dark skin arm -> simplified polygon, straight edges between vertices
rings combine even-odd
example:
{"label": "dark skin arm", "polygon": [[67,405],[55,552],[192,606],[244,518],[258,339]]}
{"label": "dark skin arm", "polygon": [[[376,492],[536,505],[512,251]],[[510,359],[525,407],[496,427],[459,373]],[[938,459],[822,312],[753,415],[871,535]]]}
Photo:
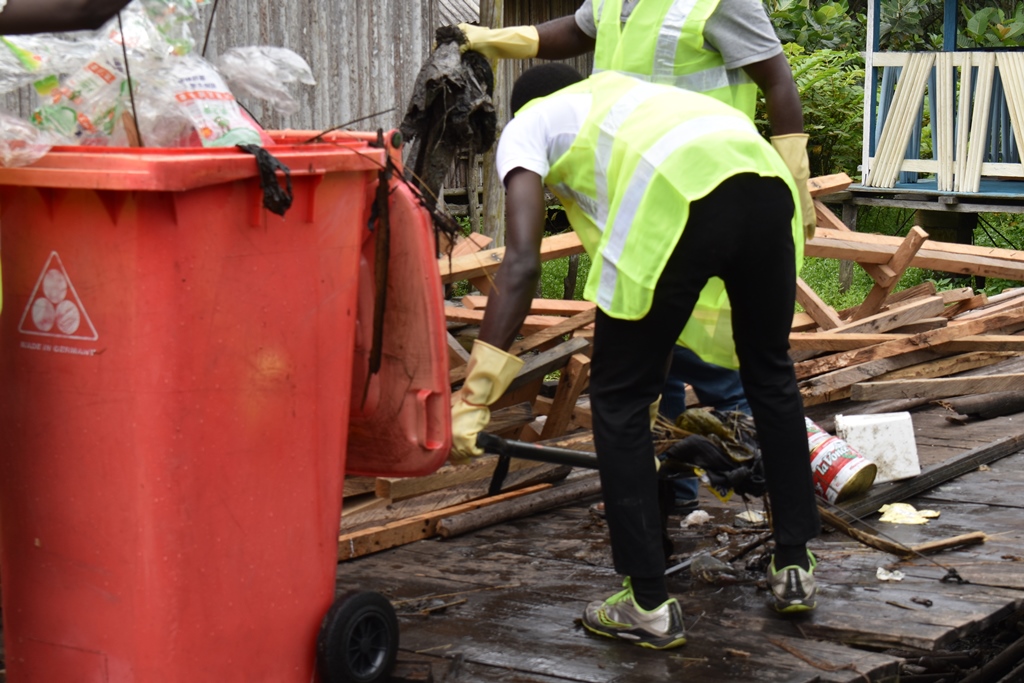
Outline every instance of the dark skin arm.
{"label": "dark skin arm", "polygon": [[793,78],[790,65],[782,53],[765,60],[744,66],[744,70],[763,92],[765,96],[766,106],[771,135],[784,135],[804,132],[803,127],[802,109],[797,88]]}
{"label": "dark skin arm", "polygon": [[545,202],[542,178],[536,173],[517,167],[506,176],[506,250],[502,264],[495,277],[480,330],[479,339],[502,350],[509,350],[528,312],[541,275],[540,247],[543,236]]}
{"label": "dark skin arm", "polygon": [[99,28],[125,6],[131,0],[8,0],[6,7],[0,14],[0,34],[7,35],[47,32],[57,32]]}
{"label": "dark skin arm", "polygon": [[595,40],[581,30],[575,20],[574,14],[540,24],[536,26],[539,39],[537,58],[557,60],[569,58],[592,52],[595,46]]}

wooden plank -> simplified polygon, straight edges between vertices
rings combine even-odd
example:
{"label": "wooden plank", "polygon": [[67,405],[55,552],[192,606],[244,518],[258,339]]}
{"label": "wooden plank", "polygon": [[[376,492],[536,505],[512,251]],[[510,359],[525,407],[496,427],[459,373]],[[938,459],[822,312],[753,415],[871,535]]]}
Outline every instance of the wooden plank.
{"label": "wooden plank", "polygon": [[[589,430],[593,428],[592,414],[589,403],[589,399],[585,399],[583,402],[578,401],[574,407],[571,416],[571,424],[575,425],[581,428]],[[546,415],[550,412],[553,401],[553,399],[545,397],[538,396],[533,406],[535,414],[542,415]]]}
{"label": "wooden plank", "polygon": [[[879,333],[898,328],[902,326],[922,319],[940,314],[945,307],[942,297],[934,296],[926,298],[913,300],[882,312],[877,312],[873,315],[856,317],[850,322],[845,323],[834,329],[823,331],[823,335],[833,335],[839,333]],[[879,301],[878,306],[883,302]]]}
{"label": "wooden plank", "polygon": [[581,499],[593,497],[601,492],[600,477],[595,473],[577,479],[573,482],[488,506],[446,516],[437,522],[437,533],[443,538],[449,538],[476,530],[490,525],[533,514]]}
{"label": "wooden plank", "polygon": [[903,334],[915,334],[947,326],[949,321],[941,316],[924,318],[908,324],[899,326],[892,331]]}
{"label": "wooden plank", "polygon": [[845,173],[840,173],[823,176],[819,176],[808,179],[807,184],[810,195],[814,198],[834,194],[842,191],[848,188],[852,183],[852,179]]}
{"label": "wooden plank", "polygon": [[886,265],[892,270],[893,274],[892,278],[881,281],[876,281],[863,303],[857,309],[851,317],[855,320],[867,317],[877,313],[886,298],[898,282],[916,254],[927,239],[927,233],[919,227],[913,226],[890,260]]}
{"label": "wooden plank", "polygon": [[[497,456],[486,455],[472,458],[467,462],[456,465],[445,464],[433,474],[419,477],[399,478],[377,478],[375,495],[379,498],[398,501],[471,482],[478,482],[490,478],[497,463]],[[516,459],[511,464],[510,472],[536,467],[539,463]]]}
{"label": "wooden plank", "polygon": [[901,501],[924,492],[976,469],[982,465],[987,465],[1024,449],[1024,432],[1013,436],[1004,437],[996,441],[966,452],[944,463],[926,469],[918,476],[898,482],[891,482],[873,487],[865,496],[837,506],[852,517],[861,518],[873,514],[884,504]]}
{"label": "wooden plank", "polygon": [[[450,322],[478,325],[482,322],[486,311],[482,310],[474,310],[456,306],[445,305],[445,317]],[[545,329],[562,322],[563,318],[555,316],[543,316],[527,315],[523,323],[522,329]]]}
{"label": "wooden plank", "polygon": [[456,243],[452,249],[451,255],[453,259],[463,256],[481,251],[487,248],[490,244],[494,242],[494,238],[474,232],[469,235],[462,238]]}
{"label": "wooden plank", "polygon": [[449,368],[456,368],[464,366],[469,362],[470,354],[452,334],[448,331],[447,336],[447,343],[449,364]]}
{"label": "wooden plank", "polygon": [[903,379],[860,383],[852,387],[851,399],[857,401],[865,401],[904,398],[921,398],[936,399],[957,396],[1014,390],[1024,386],[1024,374],[1017,373],[976,377],[913,379]]}
{"label": "wooden plank", "polygon": [[562,372],[552,405],[540,435],[541,439],[550,439],[564,434],[571,421],[578,398],[589,382],[590,370],[590,358],[582,354],[574,354],[570,359],[566,367]]}
{"label": "wooden plank", "polygon": [[942,192],[951,192],[954,188],[954,82],[955,68],[951,52],[941,52],[936,58],[935,81],[936,85],[935,102],[935,123],[933,134],[935,156],[939,163],[937,174],[937,189]]}
{"label": "wooden plank", "polygon": [[[528,336],[512,345],[508,352],[517,356],[535,349],[548,342],[555,340],[568,333],[592,323],[596,316],[596,309],[590,309],[568,319],[558,318],[558,322]],[[462,382],[466,375],[466,367],[452,369],[449,374],[450,383]],[[579,350],[589,345],[589,340],[579,339],[583,343]]]}
{"label": "wooden plank", "polygon": [[798,386],[805,406],[811,406],[848,396],[844,391],[859,382],[868,380],[883,374],[940,358],[944,354],[934,349],[923,349],[888,358],[866,362],[832,371],[800,382]]}
{"label": "wooden plank", "polygon": [[816,294],[813,290],[802,278],[797,278],[796,300],[822,329],[829,330],[839,327],[842,323],[837,313]]}
{"label": "wooden plank", "polygon": [[529,357],[523,367],[510,385],[509,392],[538,378],[542,380],[544,376],[564,366],[573,355],[581,352],[590,345],[589,340],[574,338],[560,344],[554,348]]}
{"label": "wooden plank", "polygon": [[[928,239],[909,264],[914,267],[956,273],[1000,278],[1017,281],[1024,281],[1024,252],[993,248],[958,245],[954,247]],[[850,231],[842,232],[819,227],[814,238],[805,243],[805,256],[821,258],[832,258],[855,261],[862,265],[872,263],[887,263],[895,252],[901,242],[898,238]]]}
{"label": "wooden plank", "polygon": [[[450,259],[442,258],[438,262],[442,283],[447,284],[464,280],[471,280],[495,272],[504,258],[505,248],[502,247]],[[541,243],[541,260],[546,261],[584,252],[583,246],[575,232],[568,232],[544,238]]]}
{"label": "wooden plank", "polygon": [[860,363],[887,358],[921,348],[955,340],[959,338],[999,329],[1024,320],[1024,304],[1008,312],[982,319],[969,321],[952,325],[939,329],[912,335],[905,339],[894,340],[873,346],[832,355],[800,363],[796,367],[797,378],[801,379]]}
{"label": "wooden plank", "polygon": [[988,300],[987,295],[983,293],[955,303],[947,307],[941,315],[947,319],[952,318],[968,311],[978,308],[987,304]]}
{"label": "wooden plank", "polygon": [[[820,200],[814,200],[818,229],[827,228],[841,232],[852,232],[848,226],[838,217]],[[885,263],[858,263],[876,282],[890,280],[895,275]]]}
{"label": "wooden plank", "polygon": [[339,535],[338,561],[344,561],[419,540],[435,536],[437,521],[460,512],[476,509],[499,502],[516,498],[549,488],[551,484],[541,484],[525,488],[427,513],[379,526]]}
{"label": "wooden plank", "polygon": [[[533,299],[529,313],[535,315],[571,316],[595,308],[595,304],[587,301],[556,299]],[[488,297],[480,295],[467,295],[462,297],[461,302],[467,309],[485,309]]]}
{"label": "wooden plank", "polygon": [[374,492],[376,487],[375,477],[351,476],[344,477],[343,492],[343,497],[349,497]]}
{"label": "wooden plank", "polygon": [[992,89],[994,84],[995,52],[975,52],[971,54],[972,63],[978,70],[974,81],[977,88],[971,120],[970,131],[967,153],[967,162],[962,170],[963,174],[955,180],[956,191],[973,193],[979,191],[984,156],[987,152],[987,142]]}
{"label": "wooden plank", "polygon": [[911,53],[906,66],[900,74],[892,104],[884,121],[876,153],[875,162],[870,169],[864,185],[876,187],[893,187],[898,177],[915,121],[923,100],[926,82],[934,61],[934,53]]}
{"label": "wooden plank", "polygon": [[525,338],[513,344],[509,351],[514,355],[519,355],[539,347],[548,342],[559,338],[566,334],[573,332],[594,322],[596,318],[596,306],[583,311],[567,319],[563,319],[549,327]]}
{"label": "wooden plank", "polygon": [[[861,349],[882,343],[916,338],[919,334],[892,333],[850,334],[839,333],[834,334],[814,333],[790,333],[790,349],[801,351],[827,351],[831,352]],[[977,351],[1024,351],[1024,337],[1017,335],[982,334],[984,335],[971,335],[937,345],[946,351],[960,352]]]}
{"label": "wooden plank", "polygon": [[1023,55],[1017,52],[1006,51],[997,53],[996,58],[1012,128],[1016,140],[1024,140],[1024,62]]}

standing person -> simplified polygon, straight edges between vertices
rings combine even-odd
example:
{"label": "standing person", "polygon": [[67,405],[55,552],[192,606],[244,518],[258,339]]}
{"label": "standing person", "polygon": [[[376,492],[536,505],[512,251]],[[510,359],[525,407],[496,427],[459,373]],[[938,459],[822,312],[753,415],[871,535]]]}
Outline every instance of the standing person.
{"label": "standing person", "polygon": [[0,35],[5,35],[97,29],[128,4],[131,0],[0,0]]}
{"label": "standing person", "polygon": [[[764,93],[772,143],[797,182],[805,237],[813,237],[816,221],[812,200],[805,184],[809,174],[801,104],[792,73],[761,0],[600,0],[585,0],[576,13],[535,26],[522,26],[499,29],[460,25],[467,37],[467,47],[493,58],[523,58],[564,59],[594,51],[594,71],[617,70],[650,81],[702,92],[736,108],[753,119],[757,87]],[[685,406],[685,384],[691,385],[704,406],[747,411],[739,375],[734,371],[736,359],[730,356],[713,357],[710,364],[685,348],[675,350],[660,412],[673,421]],[[697,315],[712,337],[729,337],[728,302],[720,282],[712,281],[697,305]],[[684,512],[696,507],[697,479],[678,479],[675,484],[675,509]]]}
{"label": "standing person", "polygon": [[805,544],[821,530],[807,455],[802,404],[787,347],[795,296],[796,264],[802,256],[802,229],[794,208],[799,199],[790,171],[745,115],[711,98],[607,71],[570,86],[581,77],[565,65],[549,64],[525,72],[513,88],[512,107],[517,113],[501,135],[496,161],[507,192],[506,252],[471,357],[466,381],[453,402],[453,452],[464,456],[481,454],[475,439],[490,418],[488,406],[502,395],[523,361],[507,353],[527,312],[541,271],[539,251],[543,234],[544,184],[561,200],[593,263],[583,296],[597,304],[590,386],[596,448],[615,568],[624,577],[624,591],[587,606],[582,623],[593,632],[657,649],[681,646],[686,640],[679,603],[667,595],[657,476],[648,410],[664,386],[669,352],[691,323],[699,295],[710,278],[720,277],[732,303],[732,339],[704,339],[697,351],[735,352],[760,439],[774,524],[775,552],[768,572],[775,608],[786,613],[815,607],[814,561]]}

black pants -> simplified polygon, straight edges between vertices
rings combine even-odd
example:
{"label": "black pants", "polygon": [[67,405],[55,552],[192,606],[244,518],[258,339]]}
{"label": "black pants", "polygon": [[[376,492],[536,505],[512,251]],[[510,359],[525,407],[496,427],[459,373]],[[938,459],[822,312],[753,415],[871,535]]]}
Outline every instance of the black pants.
{"label": "black pants", "polygon": [[794,209],[791,193],[781,180],[748,173],[731,177],[704,198],[692,204],[686,228],[657,285],[650,314],[638,321],[619,320],[597,311],[590,385],[595,441],[615,567],[620,574],[648,578],[662,576],[665,569],[649,408],[663,390],[671,351],[709,277],[719,276],[725,283],[732,307],[732,323],[742,381],[754,418],[762,450],[776,543],[800,546],[819,534],[820,522],[814,494],[802,403],[788,350],[794,308],[796,280],[794,247],[790,222]]}

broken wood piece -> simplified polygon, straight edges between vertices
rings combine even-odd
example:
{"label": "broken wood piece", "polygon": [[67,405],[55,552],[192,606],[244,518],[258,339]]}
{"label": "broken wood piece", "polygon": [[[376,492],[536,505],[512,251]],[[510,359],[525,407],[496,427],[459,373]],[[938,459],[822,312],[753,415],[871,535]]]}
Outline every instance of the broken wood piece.
{"label": "broken wood piece", "polygon": [[797,278],[796,300],[804,309],[807,314],[824,330],[830,330],[841,326],[842,322],[835,310],[823,301],[802,278]]}
{"label": "broken wood piece", "polygon": [[565,433],[571,421],[573,412],[579,397],[588,384],[590,375],[590,358],[583,354],[574,354],[561,374],[552,405],[540,435],[542,439],[550,439],[560,436]]}
{"label": "broken wood piece", "polygon": [[939,399],[957,396],[1014,390],[1024,385],[1024,374],[1016,373],[975,377],[960,377],[917,379],[903,379],[873,382],[862,382],[852,387],[851,400],[858,401],[909,398]]}
{"label": "broken wood piece", "polygon": [[[596,315],[596,308],[578,314],[568,319],[559,318],[556,324],[545,327],[541,330],[513,344],[508,351],[512,355],[520,355],[586,325],[592,323]],[[449,379],[452,384],[463,381],[466,375],[466,367],[450,369]],[[571,340],[577,343],[577,351],[581,350],[591,344],[588,339],[579,338]],[[482,313],[480,310],[475,313]]]}
{"label": "broken wood piece", "polygon": [[521,370],[509,387],[510,391],[519,386],[535,379],[542,379],[548,374],[563,367],[574,354],[581,352],[590,345],[589,340],[574,338],[560,344],[554,348],[529,357]]}
{"label": "broken wood piece", "polygon": [[931,296],[926,298],[914,299],[870,316],[853,317],[851,322],[846,322],[831,330],[825,330],[824,334],[832,335],[836,333],[879,333],[898,328],[904,325],[941,313],[945,307],[942,297],[938,296]]}
{"label": "broken wood piece", "polygon": [[[506,249],[501,247],[451,259],[441,258],[438,262],[442,283],[446,284],[473,279],[493,274],[500,266]],[[584,252],[583,246],[575,232],[567,232],[544,238],[541,243],[540,257],[542,262]]]}
{"label": "broken wood piece", "polygon": [[796,364],[796,374],[798,379],[803,379],[860,363],[892,357],[925,347],[937,345],[971,335],[978,335],[1024,321],[1024,305],[1019,305],[1006,312],[981,319],[967,321],[950,325],[944,328],[934,330],[856,350],[839,353]]}
{"label": "broken wood piece", "polygon": [[[529,314],[536,315],[570,316],[596,308],[595,304],[587,301],[556,299],[538,299],[532,299]],[[480,295],[467,295],[462,297],[461,302],[467,308],[473,310],[486,308],[488,297]]]}
{"label": "broken wood piece", "polygon": [[551,484],[539,484],[534,486],[489,497],[399,520],[380,526],[340,535],[338,559],[342,561],[402,545],[417,540],[428,538],[436,535],[437,521],[457,513],[477,509],[551,488]]}
{"label": "broken wood piece", "polygon": [[527,496],[520,496],[513,500],[507,500],[482,508],[469,509],[465,511],[448,515],[438,520],[436,527],[437,534],[444,538],[449,538],[492,525],[527,516],[583,499],[598,495],[601,491],[600,480],[598,474],[589,474],[569,483],[534,492]]}
{"label": "broken wood piece", "polygon": [[[1000,278],[1024,282],[1024,253],[1014,250],[945,243],[928,239],[911,261],[910,266],[959,274]],[[814,238],[805,243],[805,256],[855,261],[863,267],[867,264],[887,264],[902,243],[901,238],[875,234],[825,228],[818,228]]]}
{"label": "broken wood piece", "polygon": [[915,334],[948,326],[948,321],[945,317],[939,316],[937,317],[929,317],[923,318],[908,324],[902,325],[892,330],[900,334]]}
{"label": "broken wood piece", "polygon": [[451,332],[447,332],[447,337],[448,355],[450,368],[455,368],[464,366],[469,362],[470,354],[454,336]]}
{"label": "broken wood piece", "polygon": [[[485,315],[485,310],[474,310],[456,306],[446,305],[444,309],[446,319],[451,322],[480,325]],[[522,329],[543,330],[564,321],[564,318],[553,316],[541,316],[527,315],[523,322]]]}
{"label": "broken wood piece", "polygon": [[807,186],[811,196],[814,198],[835,194],[846,189],[852,184],[852,180],[848,174],[844,173],[834,174],[814,177],[807,180]]}
{"label": "broken wood piece", "polygon": [[518,355],[534,349],[549,341],[556,339],[564,335],[577,330],[594,322],[596,318],[596,307],[592,307],[559,322],[547,328],[514,343],[508,352],[514,355]]}
{"label": "broken wood piece", "polygon": [[819,512],[824,523],[867,546],[880,550],[904,559],[908,559],[919,555],[930,554],[946,550],[985,542],[987,537],[984,532],[974,532],[928,542],[914,546],[910,546],[860,530],[844,520],[838,515],[819,504]]}
{"label": "broken wood piece", "polygon": [[952,318],[968,311],[982,307],[988,303],[988,297],[984,293],[956,302],[946,308],[941,315],[946,318]]}
{"label": "broken wood piece", "polygon": [[[497,457],[486,454],[457,465],[445,464],[431,475],[403,478],[376,478],[376,494],[378,498],[396,501],[402,500],[471,482],[481,481],[489,479],[497,463]],[[511,464],[511,471],[515,471],[537,467],[539,463],[516,459]]]}
{"label": "broken wood piece", "polygon": [[1024,391],[1018,390],[995,392],[976,395],[967,395],[949,398],[938,402],[941,406],[956,413],[980,419],[989,419],[1001,416],[1024,412]]}
{"label": "broken wood piece", "polygon": [[875,283],[862,304],[851,317],[855,320],[865,318],[877,313],[886,298],[898,282],[914,257],[928,238],[928,234],[918,226],[913,226],[886,265],[892,272],[892,276],[879,277],[873,276]]}
{"label": "broken wood piece", "polygon": [[[593,428],[592,415],[588,399],[583,402],[578,402],[573,408],[570,423],[579,427],[589,430]],[[546,397],[538,396],[533,405],[534,411],[537,415],[549,415],[554,400]]]}
{"label": "broken wood piece", "polygon": [[452,248],[451,255],[453,259],[462,256],[478,252],[487,248],[494,240],[493,238],[479,233],[474,232],[469,235],[460,238]]}

